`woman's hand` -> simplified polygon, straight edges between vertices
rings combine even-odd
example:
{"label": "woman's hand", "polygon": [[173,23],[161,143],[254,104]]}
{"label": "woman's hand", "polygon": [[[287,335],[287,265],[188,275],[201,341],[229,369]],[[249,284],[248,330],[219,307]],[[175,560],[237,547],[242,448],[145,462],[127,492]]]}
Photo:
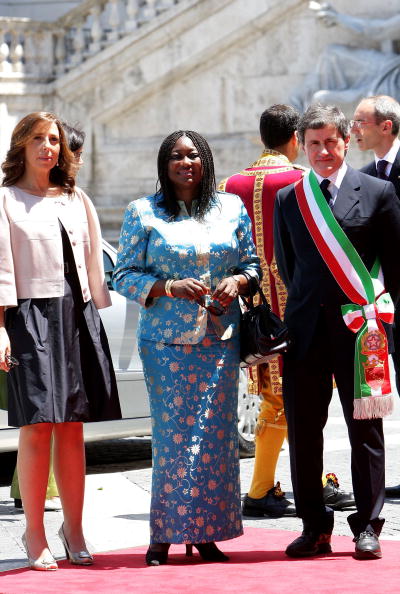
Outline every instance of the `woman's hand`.
{"label": "woman's hand", "polygon": [[11,355],[11,350],[9,338],[7,333],[4,327],[0,327],[0,369],[7,372],[9,371],[9,367],[6,361],[6,356]]}
{"label": "woman's hand", "polygon": [[223,307],[227,308],[234,299],[238,296],[240,288],[241,280],[241,276],[242,276],[246,283],[246,280],[243,275],[240,276],[231,276],[225,278],[220,281],[211,297],[212,297],[212,300],[218,301]]}
{"label": "woman's hand", "polygon": [[186,278],[174,281],[170,289],[173,297],[186,299],[197,302],[201,301],[202,297],[210,292],[209,288],[199,280],[192,278]]}

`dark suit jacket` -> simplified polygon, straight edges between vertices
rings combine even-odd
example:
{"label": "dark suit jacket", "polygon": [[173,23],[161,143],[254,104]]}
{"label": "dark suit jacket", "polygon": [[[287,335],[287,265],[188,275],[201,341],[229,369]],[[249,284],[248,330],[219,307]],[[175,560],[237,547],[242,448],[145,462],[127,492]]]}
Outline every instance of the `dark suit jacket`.
{"label": "dark suit jacket", "polygon": [[[389,181],[391,181],[395,187],[397,194],[400,200],[400,149],[396,156],[394,163],[393,163],[389,177]],[[377,173],[375,160],[359,170],[373,177],[377,177]]]}
{"label": "dark suit jacket", "polygon": [[[274,221],[275,253],[279,271],[288,291],[285,319],[294,341],[293,355],[302,359],[310,346],[322,305],[334,313],[333,318],[342,324],[340,306],[349,303],[349,299],[341,290],[318,251],[301,215],[292,184],[278,192],[275,204]],[[396,304],[400,294],[400,202],[391,183],[377,179],[357,171],[349,167],[340,187],[333,209],[333,213],[365,264],[369,271],[378,255],[383,269],[386,287]]]}

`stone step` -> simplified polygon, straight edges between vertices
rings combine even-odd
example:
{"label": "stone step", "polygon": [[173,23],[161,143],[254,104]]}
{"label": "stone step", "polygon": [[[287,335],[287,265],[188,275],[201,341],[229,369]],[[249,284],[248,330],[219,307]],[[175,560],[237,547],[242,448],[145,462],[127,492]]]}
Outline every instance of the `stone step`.
{"label": "stone step", "polygon": [[102,235],[104,239],[116,249],[118,248],[119,238],[119,231],[117,232],[109,229],[108,230],[106,226],[102,231]]}
{"label": "stone step", "polygon": [[103,238],[109,243],[115,247],[117,247],[124,213],[126,206],[124,205],[115,205],[111,207],[105,206],[96,206],[96,210],[99,217]]}

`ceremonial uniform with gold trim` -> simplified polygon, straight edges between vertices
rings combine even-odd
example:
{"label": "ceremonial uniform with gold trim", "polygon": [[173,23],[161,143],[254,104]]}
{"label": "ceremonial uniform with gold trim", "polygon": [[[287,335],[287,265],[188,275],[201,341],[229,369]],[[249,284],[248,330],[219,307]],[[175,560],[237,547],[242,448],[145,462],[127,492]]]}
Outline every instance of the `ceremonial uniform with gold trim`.
{"label": "ceremonial uniform with gold trim", "polygon": [[[262,288],[274,312],[283,318],[287,295],[285,287],[278,273],[273,248],[273,215],[275,198],[278,190],[300,179],[303,173],[303,168],[292,164],[285,155],[271,149],[266,149],[257,161],[248,168],[222,181],[219,185],[218,190],[237,194],[242,198],[252,222],[253,236],[263,273]],[[263,497],[274,484],[274,475],[276,463],[287,429],[283,405],[281,382],[280,359],[276,357],[268,363],[252,368],[249,373],[249,393],[261,394],[262,398],[256,431],[256,444],[257,452],[252,483],[248,496],[257,499]],[[267,463],[271,465],[270,472],[266,472]]]}

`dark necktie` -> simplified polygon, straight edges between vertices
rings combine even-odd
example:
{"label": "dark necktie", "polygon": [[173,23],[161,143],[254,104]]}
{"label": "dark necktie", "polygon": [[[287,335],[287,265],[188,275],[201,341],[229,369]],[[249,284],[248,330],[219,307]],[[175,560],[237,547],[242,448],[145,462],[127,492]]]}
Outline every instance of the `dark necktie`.
{"label": "dark necktie", "polygon": [[320,185],[321,190],[329,206],[332,208],[332,196],[329,190],[328,191],[328,187],[331,183],[329,179],[323,179]]}
{"label": "dark necktie", "polygon": [[389,179],[385,172],[388,162],[387,160],[382,159],[377,162],[377,177],[384,180],[388,180]]}

